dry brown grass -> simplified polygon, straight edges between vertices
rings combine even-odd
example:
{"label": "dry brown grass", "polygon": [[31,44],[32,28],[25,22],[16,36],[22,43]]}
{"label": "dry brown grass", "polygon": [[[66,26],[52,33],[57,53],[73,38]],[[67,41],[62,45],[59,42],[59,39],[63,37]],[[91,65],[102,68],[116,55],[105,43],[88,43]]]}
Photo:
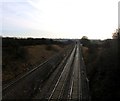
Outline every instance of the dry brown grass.
{"label": "dry brown grass", "polygon": [[[48,50],[45,48],[49,46],[47,45],[35,45],[33,46],[25,46],[24,48],[27,53],[28,54],[24,54],[26,58],[25,60],[21,59],[13,59],[14,55],[13,57],[14,54],[4,54],[3,62],[5,62],[2,64],[5,64],[5,68],[3,67],[2,79],[4,83],[11,81],[12,79],[17,77],[19,75],[25,72],[31,68],[34,68],[34,65],[37,65],[41,63],[49,58],[60,51],[64,50],[64,46],[63,48],[58,45],[50,45],[50,48],[52,49]],[[9,51],[9,48],[8,49]]]}
{"label": "dry brown grass", "polygon": [[[62,48],[57,45],[51,45],[52,50],[51,48],[51,50],[48,50],[45,48],[49,46],[47,45],[37,45],[35,46],[26,46],[25,48],[27,49],[28,53],[28,62],[32,64],[33,64],[39,61],[40,62],[41,60],[41,62],[49,58],[56,53],[64,49]],[[54,51],[55,50],[57,51]]]}

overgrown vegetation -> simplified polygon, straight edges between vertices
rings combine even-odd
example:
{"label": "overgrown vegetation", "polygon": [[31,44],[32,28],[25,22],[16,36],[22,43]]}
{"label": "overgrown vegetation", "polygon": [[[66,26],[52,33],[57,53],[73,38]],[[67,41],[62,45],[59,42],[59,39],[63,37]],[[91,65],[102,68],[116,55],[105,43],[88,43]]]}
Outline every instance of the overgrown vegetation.
{"label": "overgrown vegetation", "polygon": [[81,43],[83,44],[83,49],[85,64],[86,64],[87,74],[90,81],[90,88],[91,100],[94,101],[102,101],[113,100],[120,99],[120,87],[119,89],[120,81],[119,79],[120,75],[120,67],[118,65],[118,49],[119,51],[118,43],[118,39],[108,39],[103,41],[99,41],[93,42],[92,40],[86,39],[81,39]]}
{"label": "overgrown vegetation", "polygon": [[27,71],[32,68],[34,68],[34,65],[37,65],[41,63],[56,53],[64,49],[68,44],[72,43],[72,42],[68,40],[69,41],[63,42],[51,39],[47,39],[43,38],[42,39],[38,38],[29,38],[25,39],[21,38],[2,38],[2,76],[3,84],[5,84],[9,82],[14,78],[15,78],[21,74]]}

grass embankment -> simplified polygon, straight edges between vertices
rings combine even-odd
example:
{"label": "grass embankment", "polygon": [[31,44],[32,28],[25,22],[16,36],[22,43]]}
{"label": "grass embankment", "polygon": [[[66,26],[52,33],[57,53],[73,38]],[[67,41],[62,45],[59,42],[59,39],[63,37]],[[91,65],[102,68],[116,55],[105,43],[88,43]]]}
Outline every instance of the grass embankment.
{"label": "grass embankment", "polygon": [[[18,41],[23,41],[23,40],[19,39],[14,40],[13,38],[8,44],[7,40],[8,41],[9,38],[7,39],[3,42],[3,46],[2,51],[3,49],[2,60],[2,80],[3,84],[9,83],[11,80],[17,77],[21,74],[24,73],[29,70],[33,68],[39,64],[43,62],[52,56],[59,52],[64,50],[64,49],[69,46],[64,44],[65,43],[54,44],[56,43],[44,44],[44,43],[39,45],[39,43],[36,44],[35,42],[38,42],[34,40],[34,46],[33,43],[28,40],[26,39],[27,40],[24,39],[24,41],[27,41],[26,42],[21,44],[22,45],[17,45],[20,44]],[[48,41],[46,38],[45,42]],[[32,43],[32,45],[30,44]],[[7,45],[6,43],[7,42]],[[27,46],[26,44],[27,43]]]}
{"label": "grass embankment", "polygon": [[101,41],[100,44],[93,43],[90,41],[88,41],[89,45],[84,43],[83,50],[83,54],[86,66],[87,72],[88,77],[90,81],[89,84],[90,84],[90,88],[91,100],[94,101],[102,101],[113,100],[120,99],[120,86],[119,88],[120,82],[119,78],[120,76],[120,67],[118,65],[118,47],[117,40],[103,40],[105,41]]}

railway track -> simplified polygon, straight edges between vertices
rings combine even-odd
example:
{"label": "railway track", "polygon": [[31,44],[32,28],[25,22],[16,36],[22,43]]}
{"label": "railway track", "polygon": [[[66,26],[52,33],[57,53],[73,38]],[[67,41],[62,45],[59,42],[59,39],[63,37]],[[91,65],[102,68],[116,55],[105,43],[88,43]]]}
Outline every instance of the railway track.
{"label": "railway track", "polygon": [[79,59],[83,57],[79,55],[81,55],[80,53],[81,51],[79,41],[75,46],[71,53],[69,55],[66,60],[63,60],[63,61],[54,72],[48,80],[40,90],[36,96],[32,99],[45,99],[49,101],[51,101],[56,100],[54,101],[61,100],[71,100],[88,101],[90,100],[89,96],[88,83],[86,80],[86,75],[83,75],[83,71],[84,73],[86,72],[83,66],[84,62],[79,62],[84,60]]}
{"label": "railway track", "polygon": [[66,64],[65,65],[63,70],[56,83],[54,88],[51,93],[48,99],[48,100],[55,99],[66,99],[67,98],[67,94],[69,89],[69,85],[71,76],[72,68],[73,70],[72,66],[74,58],[74,57],[76,50],[76,45],[72,52],[69,58],[68,59]]}
{"label": "railway track", "polygon": [[2,89],[2,98],[3,100],[10,99],[31,99],[37,91],[39,87],[40,86],[42,85],[44,81],[48,79],[48,78],[51,74],[57,67],[60,63],[62,59],[68,55],[72,50],[73,45],[72,45],[68,48],[64,50],[66,51],[57,54],[52,57],[43,63],[39,65],[25,74],[11,82],[9,84],[3,88]]}
{"label": "railway track", "polygon": [[89,83],[87,79],[86,71],[83,59],[82,60],[81,47],[79,41],[77,41],[75,45],[66,51],[67,53],[66,55],[60,54],[59,54],[55,57],[47,61],[41,65],[32,70],[25,75],[9,85],[5,88],[3,90],[3,99],[28,99],[32,100],[39,99],[50,101],[56,100],[54,101],[61,100],[69,100],[86,101],[90,101],[89,92],[89,88],[88,83]]}

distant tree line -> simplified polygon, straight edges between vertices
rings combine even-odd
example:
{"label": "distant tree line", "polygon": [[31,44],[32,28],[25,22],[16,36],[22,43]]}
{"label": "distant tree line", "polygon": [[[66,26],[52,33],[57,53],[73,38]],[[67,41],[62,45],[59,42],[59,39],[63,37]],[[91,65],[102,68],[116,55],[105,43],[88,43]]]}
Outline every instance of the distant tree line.
{"label": "distant tree line", "polygon": [[53,40],[53,39],[39,38],[26,38],[28,39],[22,38],[17,38],[3,37],[2,40],[2,45],[3,47],[10,46],[14,46],[12,47],[17,46],[22,46],[35,45],[40,45],[44,44],[48,45],[53,44],[59,44],[57,45],[64,44],[69,44],[73,42],[69,40],[65,42],[57,41]]}

